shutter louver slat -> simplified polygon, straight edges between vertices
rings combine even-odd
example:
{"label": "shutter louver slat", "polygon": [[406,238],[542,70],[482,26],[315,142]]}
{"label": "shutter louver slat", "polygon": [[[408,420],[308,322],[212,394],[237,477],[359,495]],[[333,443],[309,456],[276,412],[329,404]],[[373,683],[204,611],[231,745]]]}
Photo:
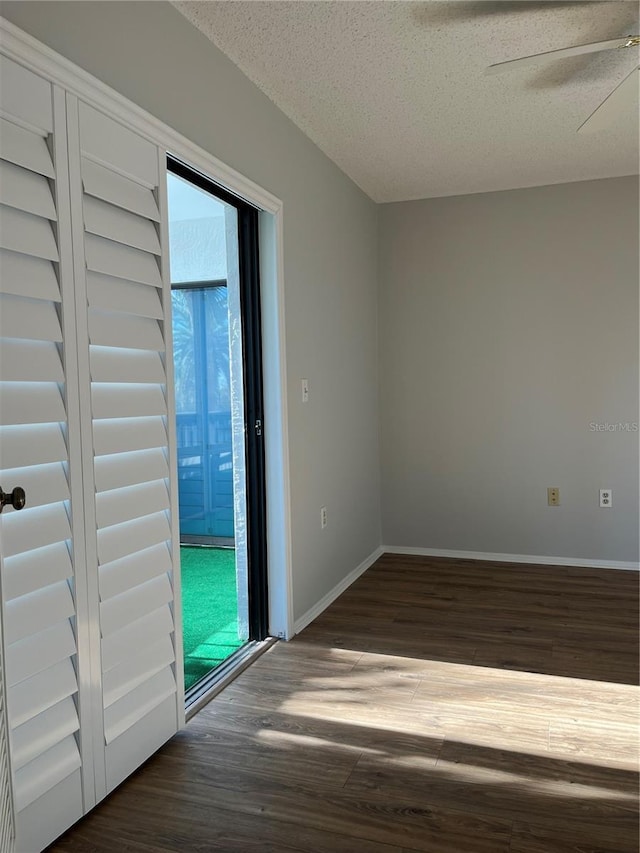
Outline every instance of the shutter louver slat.
{"label": "shutter louver slat", "polygon": [[32,594],[15,599],[7,603],[5,610],[6,626],[5,631],[7,643],[14,643],[41,632],[46,629],[73,616],[75,611],[75,607],[69,586],[66,580],[38,590]]}
{"label": "shutter louver slat", "polygon": [[[66,443],[59,423],[49,423],[40,425],[24,424],[19,426],[5,425],[0,426],[0,467],[37,465],[57,461],[66,460],[67,456]],[[4,422],[4,407],[2,413]]]}
{"label": "shutter louver slat", "polygon": [[102,383],[94,382],[92,388],[92,410],[94,419],[141,417],[157,415],[163,415],[166,411],[166,404],[164,394],[160,385],[128,383]]}
{"label": "shutter louver slat", "polygon": [[170,667],[156,674],[105,710],[105,743],[110,744],[118,737],[175,692],[177,686]]}
{"label": "shutter louver slat", "polygon": [[80,144],[83,153],[96,159],[117,172],[121,172],[150,187],[156,187],[159,181],[157,148],[153,143],[140,136],[132,130],[84,103],[79,103]]}
{"label": "shutter louver slat", "polygon": [[73,571],[70,553],[66,542],[60,542],[55,544],[32,550],[4,559],[4,565],[3,594],[6,601],[34,592],[44,586],[50,585],[73,576]]}
{"label": "shutter louver slat", "polygon": [[133,655],[103,675],[103,695],[104,707],[107,708],[173,662],[174,658],[173,644],[169,634],[166,634],[142,649],[137,649]]}
{"label": "shutter louver slat", "polygon": [[121,558],[133,552],[142,550],[170,539],[170,528],[166,512],[158,512],[98,530],[98,551],[99,561],[101,565]]}
{"label": "shutter louver slat", "polygon": [[147,581],[171,571],[172,566],[170,553],[166,543],[161,543],[100,567],[99,580],[101,601],[105,601]]}
{"label": "shutter louver slat", "polygon": [[75,654],[77,650],[74,633],[68,620],[36,635],[15,643],[10,647],[6,665],[8,684],[12,686],[41,672]]}
{"label": "shutter louver slat", "polygon": [[172,601],[173,593],[167,574],[164,574],[119,595],[100,604],[102,634],[104,638],[118,631],[132,622]]}
{"label": "shutter louver slat", "polygon": [[46,423],[58,423],[66,421],[66,414],[60,390],[57,384],[40,382],[22,383],[3,381],[0,385],[0,393],[2,397],[2,412],[3,424],[8,425]]}
{"label": "shutter louver slat", "polygon": [[85,194],[102,200],[157,222],[160,222],[160,214],[152,191],[131,180],[111,171],[106,168],[83,157],[82,164],[82,173],[83,185]]}
{"label": "shutter louver slat", "polygon": [[4,160],[0,160],[0,184],[2,188],[2,202],[7,205],[44,218],[55,221],[57,217],[53,198],[46,177],[40,175]]}
{"label": "shutter louver slat", "polygon": [[55,261],[59,260],[58,251],[52,227],[48,220],[20,210],[0,204],[0,247],[4,249]]}
{"label": "shutter louver slat", "polygon": [[161,251],[155,225],[148,219],[122,209],[101,200],[86,196],[84,202],[85,228],[87,232],[113,241],[160,256]]}
{"label": "shutter louver slat", "polygon": [[50,260],[34,257],[0,248],[0,292],[8,293],[20,296],[57,302],[61,301],[60,291],[53,264]]}
{"label": "shutter louver slat", "polygon": [[66,659],[16,685],[9,690],[8,704],[13,726],[19,726],[31,719],[45,710],[66,698],[74,695],[77,691],[76,675],[71,659]]}
{"label": "shutter louver slat", "polygon": [[79,729],[79,720],[73,699],[69,697],[47,709],[23,724],[14,728],[13,737],[13,753],[14,769],[18,770]]}
{"label": "shutter louver slat", "polygon": [[96,383],[109,383],[124,382],[154,384],[158,385],[164,382],[164,368],[160,354],[154,351],[136,350],[95,346],[91,348],[90,363],[92,381]]}
{"label": "shutter louver slat", "polygon": [[156,319],[163,319],[163,310],[158,289],[143,283],[133,282],[98,273],[87,272],[87,278],[88,298],[89,306],[98,311],[128,314]]}
{"label": "shutter louver slat", "polygon": [[164,479],[155,482],[145,483],[100,493],[96,496],[96,509],[98,528],[104,528],[147,515],[169,509],[169,495]]}
{"label": "shutter louver slat", "polygon": [[155,642],[157,638],[173,632],[173,620],[169,609],[166,605],[141,618],[103,639],[102,650],[102,665],[105,673],[129,657],[131,648],[142,648]]}
{"label": "shutter louver slat", "polygon": [[47,341],[25,341],[13,339],[0,340],[0,381],[37,381],[64,382],[64,371],[59,353],[55,343]]}
{"label": "shutter louver slat", "polygon": [[112,313],[89,310],[89,328],[91,344],[96,345],[156,351],[163,351],[164,345],[162,334],[158,321],[154,319],[119,313]]}
{"label": "shutter louver slat", "polygon": [[30,509],[25,508],[19,512],[11,511],[3,513],[3,543],[6,556],[10,557],[37,548],[65,541],[70,538],[71,534],[69,519],[63,503]]}
{"label": "shutter louver slat", "polygon": [[85,234],[85,247],[87,267],[91,271],[146,284],[161,288],[161,278],[157,262],[154,255],[95,235]]}
{"label": "shutter louver slat", "polygon": [[0,482],[16,482],[20,481],[23,488],[29,496],[28,508],[32,509],[36,507],[68,500],[70,496],[67,478],[62,463],[51,463],[43,466],[33,466],[29,468],[4,469],[0,470]]}
{"label": "shutter louver slat", "polygon": [[0,118],[0,158],[50,178],[55,176],[53,164],[45,138],[27,130],[3,118]]}
{"label": "shutter louver slat", "polygon": [[2,79],[2,108],[5,114],[16,118],[40,130],[44,136],[53,130],[53,113],[51,91],[51,86],[49,82],[17,63],[6,57],[2,56],[0,60],[0,79]]}
{"label": "shutter louver slat", "polygon": [[70,735],[22,768],[15,775],[15,791],[16,807],[18,811],[25,808],[72,773],[82,765],[75,737]]}
{"label": "shutter louver slat", "polygon": [[168,441],[166,429],[162,418],[153,417],[122,420],[107,419],[99,421],[94,424],[94,453],[98,456],[103,456],[141,450],[166,447]]}
{"label": "shutter louver slat", "polygon": [[168,464],[163,448],[153,448],[132,452],[121,453],[110,456],[101,456],[96,458],[94,465],[95,469],[96,489],[100,492],[155,480],[167,478],[169,474]]}
{"label": "shutter louver slat", "polygon": [[3,337],[40,340],[54,342],[62,342],[62,332],[54,303],[12,295],[0,294],[0,333]]}

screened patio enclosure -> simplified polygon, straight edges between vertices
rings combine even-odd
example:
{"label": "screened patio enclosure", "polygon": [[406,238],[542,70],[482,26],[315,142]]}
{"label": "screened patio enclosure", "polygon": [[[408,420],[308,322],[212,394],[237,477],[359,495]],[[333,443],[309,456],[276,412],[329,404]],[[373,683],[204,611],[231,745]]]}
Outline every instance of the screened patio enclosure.
{"label": "screened patio enclosure", "polygon": [[227,285],[208,285],[203,287],[176,287],[172,290],[178,459],[180,530],[182,540],[234,545],[233,470],[227,308]]}
{"label": "screened patio enclosure", "polygon": [[[234,545],[233,467],[229,335],[229,314],[226,261],[227,257],[224,207],[173,176],[169,182],[172,218],[170,227],[174,364],[178,460],[180,530],[182,542]],[[188,218],[178,219],[183,208]]]}

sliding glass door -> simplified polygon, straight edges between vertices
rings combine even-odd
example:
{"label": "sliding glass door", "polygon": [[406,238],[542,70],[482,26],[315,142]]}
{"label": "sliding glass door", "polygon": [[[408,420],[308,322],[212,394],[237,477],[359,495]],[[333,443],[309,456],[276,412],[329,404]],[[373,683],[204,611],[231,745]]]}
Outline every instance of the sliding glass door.
{"label": "sliding glass door", "polygon": [[169,230],[172,290],[174,379],[175,384],[185,668],[186,692],[197,690],[227,659],[252,640],[264,639],[266,631],[266,567],[264,466],[262,440],[262,401],[259,291],[257,245],[257,211],[182,164],[170,159],[168,177]]}

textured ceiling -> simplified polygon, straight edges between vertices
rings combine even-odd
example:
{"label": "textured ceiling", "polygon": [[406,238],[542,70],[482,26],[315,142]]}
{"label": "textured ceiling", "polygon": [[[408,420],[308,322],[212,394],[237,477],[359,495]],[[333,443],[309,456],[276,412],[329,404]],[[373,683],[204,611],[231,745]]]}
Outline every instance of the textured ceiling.
{"label": "textured ceiling", "polygon": [[198,2],[173,4],[241,68],[336,164],[376,201],[382,202],[488,191],[630,174],[638,172],[638,114],[623,118],[616,126],[597,134],[576,134],[576,129],[639,61],[636,48],[550,62],[536,69],[522,69],[491,77],[482,76],[487,65],[524,55],[638,32],[638,2],[544,2],[480,0],[476,2],[367,2],[298,0]]}

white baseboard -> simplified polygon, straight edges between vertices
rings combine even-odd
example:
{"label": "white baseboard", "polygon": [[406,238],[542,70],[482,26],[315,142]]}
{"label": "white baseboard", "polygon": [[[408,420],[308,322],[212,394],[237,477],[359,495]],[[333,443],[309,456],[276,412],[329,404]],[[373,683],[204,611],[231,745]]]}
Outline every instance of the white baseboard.
{"label": "white baseboard", "polygon": [[315,605],[311,608],[298,619],[294,622],[294,635],[299,633],[315,619],[372,565],[383,554],[385,549],[379,547],[332,589]]}
{"label": "white baseboard", "polygon": [[528,563],[534,564],[618,569],[640,571],[640,562],[631,562],[586,559],[537,555],[530,555],[495,553],[441,549],[398,546],[385,546],[380,550],[384,553],[407,555],[440,557],[495,562]]}

